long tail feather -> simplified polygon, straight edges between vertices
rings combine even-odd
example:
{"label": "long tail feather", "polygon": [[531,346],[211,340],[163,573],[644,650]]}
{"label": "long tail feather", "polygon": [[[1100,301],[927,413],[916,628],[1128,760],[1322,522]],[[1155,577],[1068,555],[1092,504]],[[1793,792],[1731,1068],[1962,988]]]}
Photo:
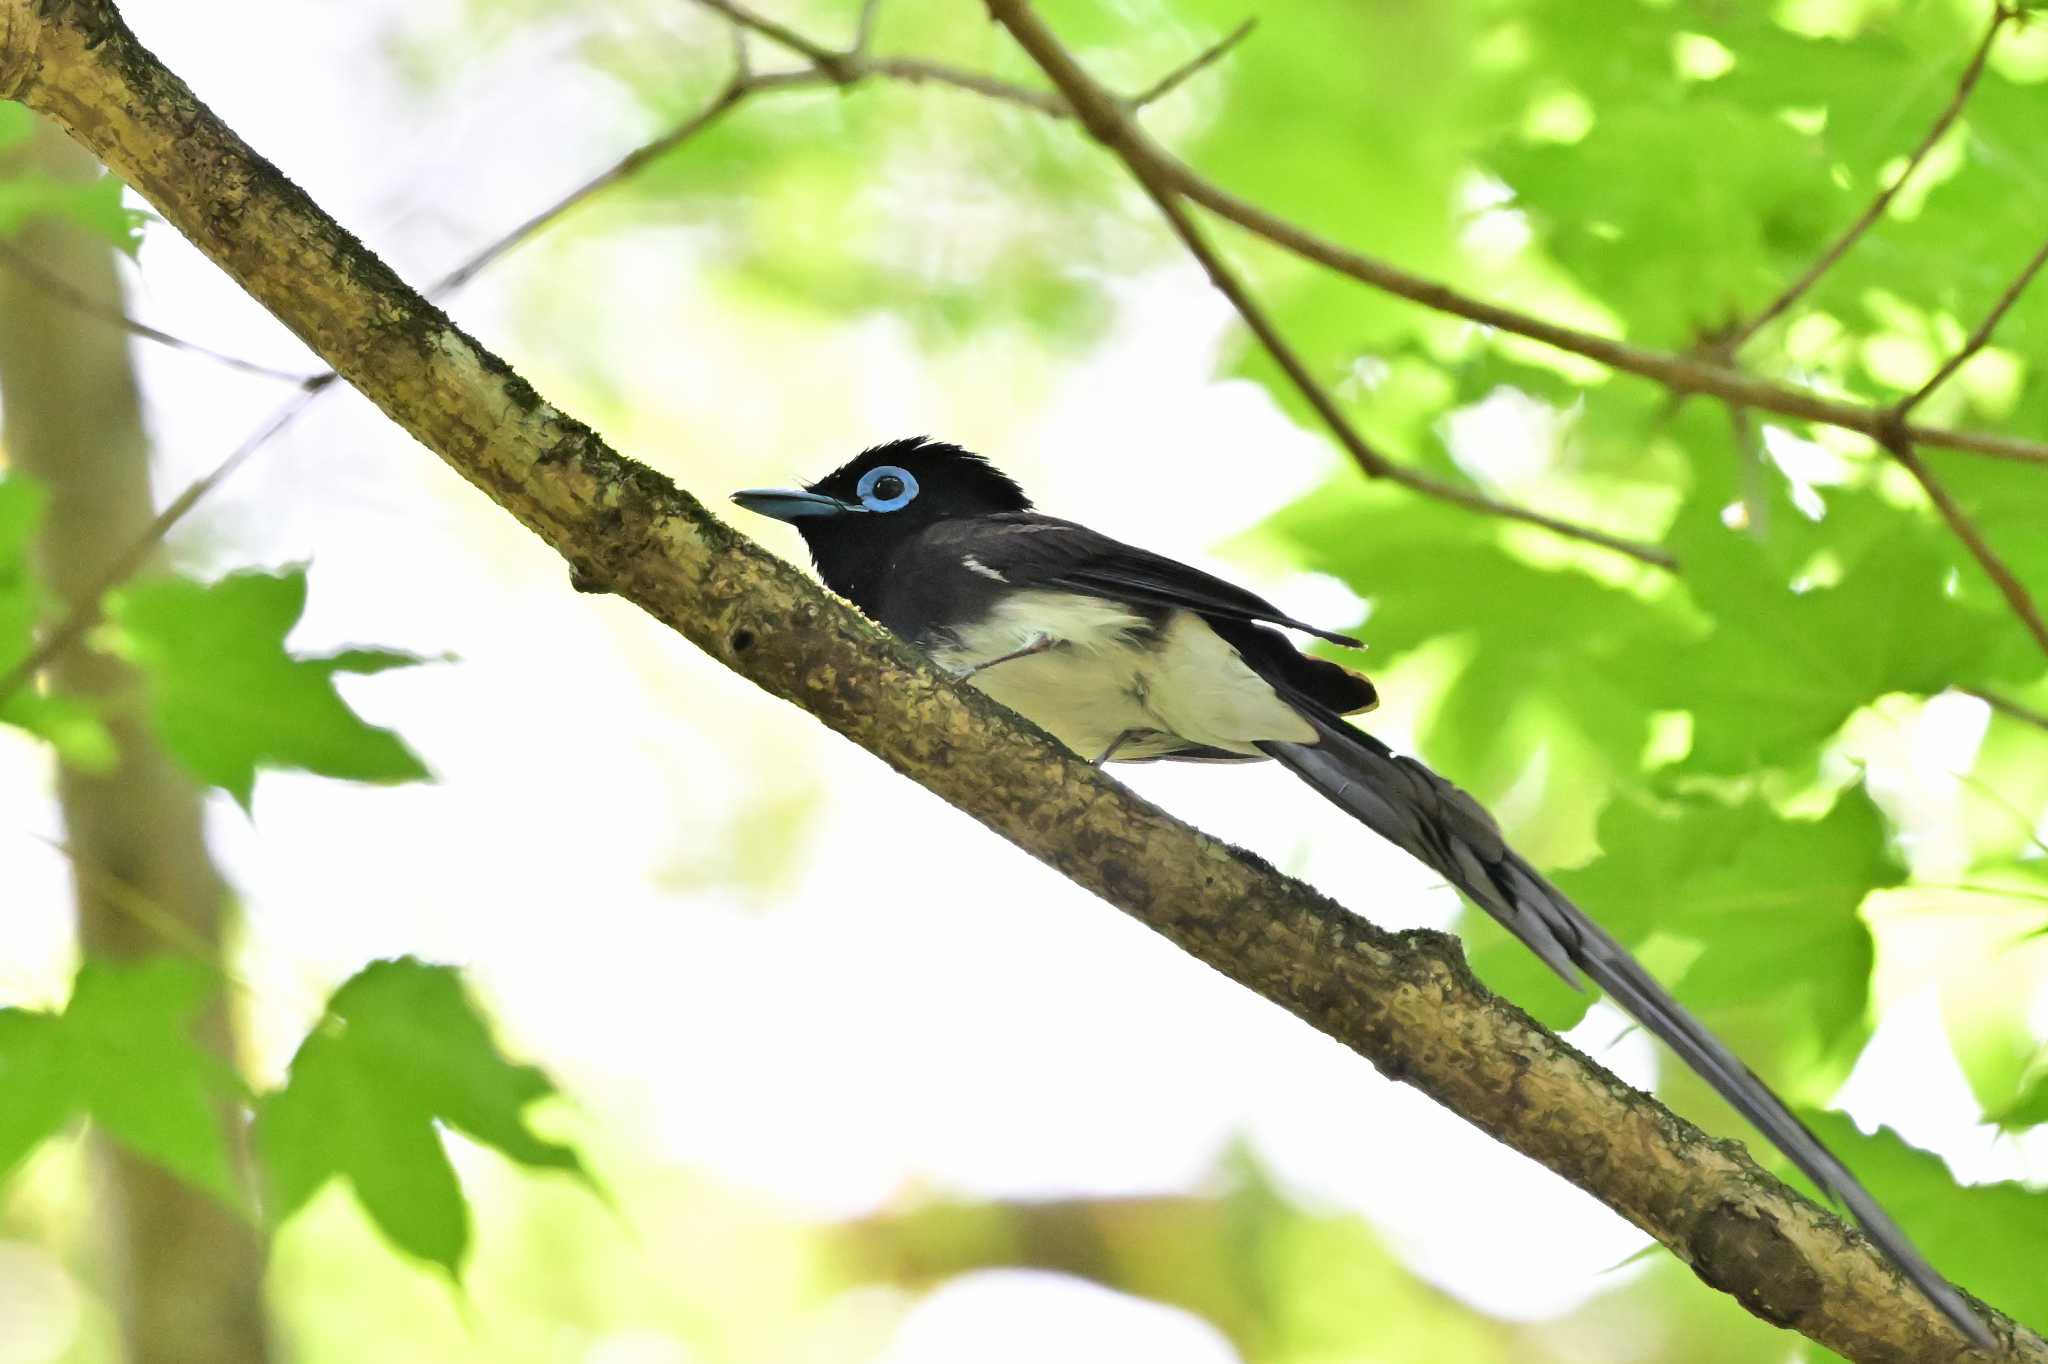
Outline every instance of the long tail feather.
{"label": "long tail feather", "polygon": [[1490,815],[1470,796],[1420,763],[1403,757],[1310,702],[1299,706],[1320,736],[1314,745],[1269,741],[1259,747],[1375,832],[1439,873],[1503,924],[1576,988],[1588,977],[1704,1078],[1814,1183],[1845,1206],[1882,1252],[1973,1342],[1990,1348],[1995,1342],[1983,1322],[1955,1288],[1939,1275],[1855,1177],[1751,1070],[1670,995],[1624,948],[1507,845]]}

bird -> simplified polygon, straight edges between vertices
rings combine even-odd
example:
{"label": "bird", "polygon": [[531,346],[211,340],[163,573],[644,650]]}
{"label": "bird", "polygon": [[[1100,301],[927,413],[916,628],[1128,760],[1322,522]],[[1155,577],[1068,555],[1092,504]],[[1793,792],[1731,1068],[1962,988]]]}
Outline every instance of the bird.
{"label": "bird", "polygon": [[825,585],[950,672],[1020,714],[1089,762],[1276,761],[1359,822],[1441,876],[1503,925],[1575,989],[1592,981],[1707,1081],[1816,1185],[1848,1210],[1884,1255],[1974,1344],[1992,1349],[1994,1337],[1960,1292],[1936,1271],[1871,1194],[1766,1084],[1667,991],[1629,952],[1516,851],[1481,804],[1449,780],[1350,722],[1379,700],[1371,680],[1342,664],[1302,651],[1285,630],[1359,649],[1360,640],[1293,618],[1256,594],[1203,571],[1036,510],[1022,487],[988,460],[954,445],[918,436],[875,446],[804,488],[740,490],[731,499],[744,509],[788,523],[799,532]]}

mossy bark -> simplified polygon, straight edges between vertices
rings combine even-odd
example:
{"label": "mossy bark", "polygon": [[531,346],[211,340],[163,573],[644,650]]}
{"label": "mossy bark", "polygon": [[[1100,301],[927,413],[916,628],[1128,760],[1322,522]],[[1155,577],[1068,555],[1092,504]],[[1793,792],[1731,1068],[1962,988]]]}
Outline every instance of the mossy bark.
{"label": "mossy bark", "polygon": [[[140,402],[123,331],[56,298],[20,274],[0,267],[0,435],[10,466],[36,479],[50,495],[39,555],[47,580],[63,602],[90,594],[109,562],[135,542],[153,516]],[[202,945],[219,956],[229,896],[203,842],[200,798],[130,706],[139,682],[125,665],[102,653],[73,648],[54,661],[51,681],[65,694],[115,699],[106,714],[118,748],[115,766],[100,774],[60,768],[58,790],[75,877],[80,938],[87,953],[121,959]],[[118,1314],[130,1364],[261,1364],[268,1356],[261,1296],[263,1253],[258,1232],[209,1196],[110,1142],[95,1154],[108,1168],[102,1226],[113,1243]],[[32,263],[110,308],[119,308],[121,293],[111,245],[65,222],[47,221],[27,225],[12,244]],[[98,165],[46,123],[14,162],[66,179],[96,176]],[[201,1018],[204,1040],[223,1057],[234,1051],[228,1002],[221,998]],[[174,945],[123,909],[138,899],[173,917],[183,929]]]}

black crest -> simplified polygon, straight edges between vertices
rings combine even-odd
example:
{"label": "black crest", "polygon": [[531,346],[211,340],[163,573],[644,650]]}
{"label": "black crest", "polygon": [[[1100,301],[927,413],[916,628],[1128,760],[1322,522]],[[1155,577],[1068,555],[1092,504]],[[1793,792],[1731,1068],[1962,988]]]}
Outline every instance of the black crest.
{"label": "black crest", "polygon": [[915,515],[903,519],[924,524],[951,517],[1029,510],[1033,503],[1018,484],[983,457],[956,445],[923,437],[910,437],[870,447],[845,465],[807,487],[809,491],[854,501],[861,477],[870,470],[888,465],[909,471],[921,486]]}
{"label": "black crest", "polygon": [[940,523],[1030,510],[1031,500],[1013,480],[980,456],[952,444],[914,437],[871,447],[835,471],[807,487],[805,491],[846,509],[842,515],[804,515],[794,521],[827,585],[873,612],[881,583],[903,549]]}

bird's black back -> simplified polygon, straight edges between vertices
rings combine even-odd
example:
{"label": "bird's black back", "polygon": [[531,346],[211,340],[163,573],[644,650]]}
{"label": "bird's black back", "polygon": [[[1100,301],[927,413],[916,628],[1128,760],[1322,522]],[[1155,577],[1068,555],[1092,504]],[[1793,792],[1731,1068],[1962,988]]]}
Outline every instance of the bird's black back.
{"label": "bird's black back", "polygon": [[1268,621],[1354,644],[1350,639],[1296,621],[1259,596],[1188,565],[1132,547],[1077,524],[1029,511],[940,520],[898,547],[872,603],[860,603],[887,627],[927,649],[941,644],[953,628],[983,618],[1004,595],[1022,591],[1060,592],[1117,601],[1155,630],[1176,610],[1201,616],[1258,674],[1339,714],[1357,713],[1377,703],[1371,681],[1337,664],[1303,653]]}
{"label": "bird's black back", "polygon": [[1376,694],[1369,680],[1336,664],[1302,653],[1271,624],[1283,625],[1356,647],[1358,641],[1294,620],[1257,595],[1186,564],[1130,546],[1077,524],[1037,513],[1021,487],[986,460],[954,445],[914,437],[870,448],[806,489],[853,504],[864,476],[880,469],[900,469],[917,482],[916,496],[896,511],[797,521],[824,582],[892,631],[927,649],[943,642],[954,628],[982,619],[1006,594],[1030,590],[1065,592],[1121,602],[1156,629],[1176,609],[1196,613],[1237,650],[1254,671],[1343,715],[1375,705]]}

